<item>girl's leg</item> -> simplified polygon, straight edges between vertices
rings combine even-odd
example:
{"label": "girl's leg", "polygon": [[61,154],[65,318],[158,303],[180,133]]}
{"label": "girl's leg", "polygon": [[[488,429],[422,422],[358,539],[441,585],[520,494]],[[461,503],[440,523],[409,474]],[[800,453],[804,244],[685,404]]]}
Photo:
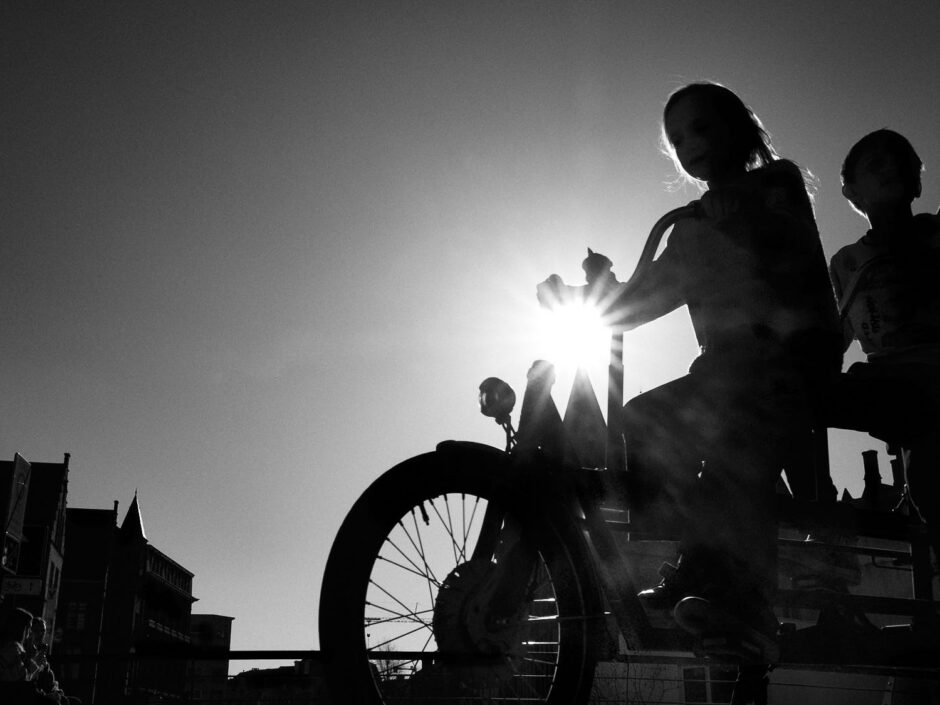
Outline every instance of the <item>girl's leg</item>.
{"label": "girl's leg", "polygon": [[703,458],[716,439],[714,400],[707,398],[702,380],[687,375],[636,397],[625,405],[623,417],[627,459],[626,478],[632,516],[644,531],[676,531],[687,519],[690,495],[695,489]]}
{"label": "girl's leg", "polygon": [[777,628],[771,609],[777,582],[776,549],[778,530],[776,519],[776,485],[787,450],[807,432],[813,417],[806,393],[798,375],[770,368],[759,375],[740,375],[724,380],[728,400],[721,439],[707,459],[693,496],[697,503],[692,512],[683,543],[687,554],[719,555],[724,556],[711,577],[712,594],[706,596],[734,608],[758,629],[768,632]]}

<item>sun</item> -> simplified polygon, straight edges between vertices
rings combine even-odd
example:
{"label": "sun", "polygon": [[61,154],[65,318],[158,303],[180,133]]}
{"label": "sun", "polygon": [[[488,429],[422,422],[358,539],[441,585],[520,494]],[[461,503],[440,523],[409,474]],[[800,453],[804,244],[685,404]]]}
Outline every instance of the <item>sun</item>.
{"label": "sun", "polygon": [[596,367],[605,364],[609,353],[610,331],[603,323],[600,315],[595,307],[585,303],[575,302],[550,310],[542,310],[540,318],[541,338],[544,343],[549,360],[557,366],[571,369]]}

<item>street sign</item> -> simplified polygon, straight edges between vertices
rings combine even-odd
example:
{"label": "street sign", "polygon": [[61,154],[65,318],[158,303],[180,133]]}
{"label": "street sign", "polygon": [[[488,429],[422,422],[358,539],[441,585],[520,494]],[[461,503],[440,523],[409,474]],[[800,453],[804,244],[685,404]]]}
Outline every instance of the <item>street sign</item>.
{"label": "street sign", "polygon": [[38,577],[26,578],[5,576],[0,584],[0,594],[5,595],[18,595],[37,596],[41,594],[42,586],[42,580]]}

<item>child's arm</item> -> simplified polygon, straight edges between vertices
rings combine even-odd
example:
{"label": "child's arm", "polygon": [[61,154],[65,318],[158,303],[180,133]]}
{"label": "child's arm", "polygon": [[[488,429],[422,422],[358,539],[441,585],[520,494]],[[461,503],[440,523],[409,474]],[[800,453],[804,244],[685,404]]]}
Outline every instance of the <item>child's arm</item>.
{"label": "child's arm", "polygon": [[[838,259],[838,253],[831,259],[829,270],[830,278],[835,296],[837,302],[841,302],[845,291],[845,288],[839,274]],[[848,316],[843,314],[840,310],[842,336],[843,334],[843,353],[846,351],[855,337],[855,334]]]}
{"label": "child's arm", "polygon": [[627,331],[670,313],[686,303],[679,285],[678,264],[674,248],[667,247],[661,256],[652,263],[640,282],[629,290],[621,293],[603,313],[606,322]]}

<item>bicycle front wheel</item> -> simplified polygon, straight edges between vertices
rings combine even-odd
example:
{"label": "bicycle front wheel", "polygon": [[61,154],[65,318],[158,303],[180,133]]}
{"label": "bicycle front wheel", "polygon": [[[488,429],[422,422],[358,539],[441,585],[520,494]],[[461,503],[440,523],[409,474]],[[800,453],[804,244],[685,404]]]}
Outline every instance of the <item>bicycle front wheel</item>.
{"label": "bicycle front wheel", "polygon": [[486,703],[507,701],[551,705],[572,705],[586,701],[595,666],[590,649],[591,636],[598,623],[598,612],[578,573],[574,552],[556,528],[523,509],[517,500],[497,490],[501,468],[482,462],[468,466],[447,455],[432,453],[401,463],[377,480],[354,505],[335,540],[325,572],[320,607],[321,646],[330,660],[329,677],[333,695],[348,702],[394,704],[439,702]]}

